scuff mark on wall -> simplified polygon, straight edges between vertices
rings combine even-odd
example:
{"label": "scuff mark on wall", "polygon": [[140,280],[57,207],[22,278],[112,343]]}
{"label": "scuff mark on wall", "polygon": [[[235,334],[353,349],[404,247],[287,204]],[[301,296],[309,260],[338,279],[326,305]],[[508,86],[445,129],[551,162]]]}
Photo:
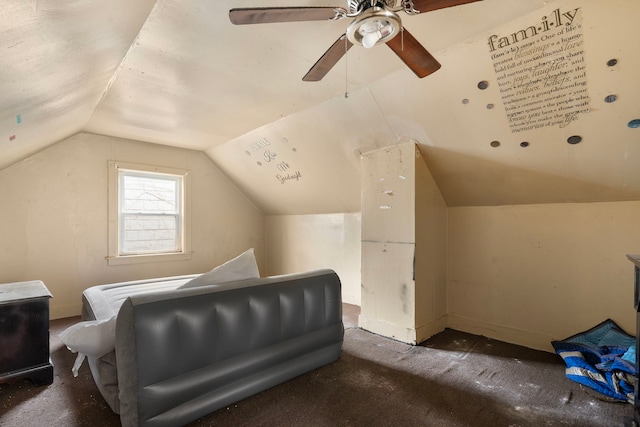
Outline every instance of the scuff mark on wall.
{"label": "scuff mark on wall", "polygon": [[406,283],[402,283],[400,287],[400,289],[399,296],[402,303],[402,311],[406,314],[410,314],[410,312],[408,308],[409,306],[408,296],[409,292],[408,288]]}

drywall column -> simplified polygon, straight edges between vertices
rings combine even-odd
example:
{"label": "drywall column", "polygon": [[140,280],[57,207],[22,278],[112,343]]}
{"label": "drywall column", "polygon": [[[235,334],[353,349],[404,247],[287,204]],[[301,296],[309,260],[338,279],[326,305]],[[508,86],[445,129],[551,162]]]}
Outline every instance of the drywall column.
{"label": "drywall column", "polygon": [[415,212],[416,272],[415,289],[416,311],[416,340],[420,342],[445,329],[448,321],[447,312],[447,256],[448,234],[448,209],[436,183],[429,170],[420,150],[416,146],[415,157]]}
{"label": "drywall column", "polygon": [[[446,260],[446,206],[415,144],[411,142],[369,152],[362,155],[362,290],[359,326],[367,330],[408,343],[418,343],[444,328],[446,301],[446,280],[445,276]],[[435,220],[437,232],[432,236],[416,236],[416,208],[428,217],[419,219],[430,224]],[[434,252],[438,255],[427,263],[415,256],[430,257]],[[431,230],[435,227],[420,225],[419,230]],[[416,176],[420,179],[418,190]],[[423,304],[428,304],[426,311]]]}

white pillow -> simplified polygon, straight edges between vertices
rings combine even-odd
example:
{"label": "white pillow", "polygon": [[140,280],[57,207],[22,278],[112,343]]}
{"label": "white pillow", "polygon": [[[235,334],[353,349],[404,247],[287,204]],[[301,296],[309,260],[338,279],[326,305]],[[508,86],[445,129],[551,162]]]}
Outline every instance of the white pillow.
{"label": "white pillow", "polygon": [[74,324],[58,335],[62,341],[71,351],[85,354],[96,358],[100,357],[114,349],[114,342],[113,338],[115,331],[116,315],[108,319],[104,320],[84,321]]}
{"label": "white pillow", "polygon": [[254,249],[251,248],[235,258],[230,260],[206,273],[199,276],[180,286],[181,289],[199,286],[223,283],[233,281],[242,280],[260,277],[254,253]]}
{"label": "white pillow", "polygon": [[116,315],[108,319],[89,321],[83,321],[69,327],[59,334],[59,338],[67,347],[71,351],[79,354],[72,369],[75,378],[78,374],[78,370],[86,355],[97,358],[106,354],[115,349],[114,337],[115,335]]}

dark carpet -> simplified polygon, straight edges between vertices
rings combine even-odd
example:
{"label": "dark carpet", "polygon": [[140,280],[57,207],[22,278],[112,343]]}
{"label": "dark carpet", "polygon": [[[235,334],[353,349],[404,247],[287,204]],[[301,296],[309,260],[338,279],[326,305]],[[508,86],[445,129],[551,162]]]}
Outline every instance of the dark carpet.
{"label": "dark carpet", "polygon": [[[559,356],[449,329],[418,346],[410,346],[363,331],[356,327],[358,307],[345,305],[345,330],[344,352],[338,361],[246,399],[193,422],[188,426],[338,426],[501,426],[510,427],[539,426],[622,426],[632,415],[632,405],[613,401],[567,379],[564,374],[564,364]],[[37,388],[28,381],[0,385],[0,426],[120,426],[119,417],[111,412],[99,393],[85,363],[76,379],[70,373],[75,357],[59,341],[57,334],[80,319],[76,317],[51,321],[51,353],[54,366],[54,384]]]}

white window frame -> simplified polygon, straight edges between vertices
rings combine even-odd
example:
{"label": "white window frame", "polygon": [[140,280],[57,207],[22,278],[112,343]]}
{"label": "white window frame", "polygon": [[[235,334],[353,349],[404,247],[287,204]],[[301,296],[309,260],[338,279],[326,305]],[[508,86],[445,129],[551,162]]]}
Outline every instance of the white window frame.
{"label": "white window frame", "polygon": [[[191,196],[190,171],[181,169],[116,161],[108,161],[108,206],[108,254],[107,259],[108,265],[116,265],[140,263],[185,260],[191,258],[191,249],[190,202]],[[156,174],[162,174],[182,177],[180,228],[181,242],[179,251],[171,252],[161,252],[126,255],[120,255],[120,240],[121,236],[120,223],[120,171],[151,175]]]}

